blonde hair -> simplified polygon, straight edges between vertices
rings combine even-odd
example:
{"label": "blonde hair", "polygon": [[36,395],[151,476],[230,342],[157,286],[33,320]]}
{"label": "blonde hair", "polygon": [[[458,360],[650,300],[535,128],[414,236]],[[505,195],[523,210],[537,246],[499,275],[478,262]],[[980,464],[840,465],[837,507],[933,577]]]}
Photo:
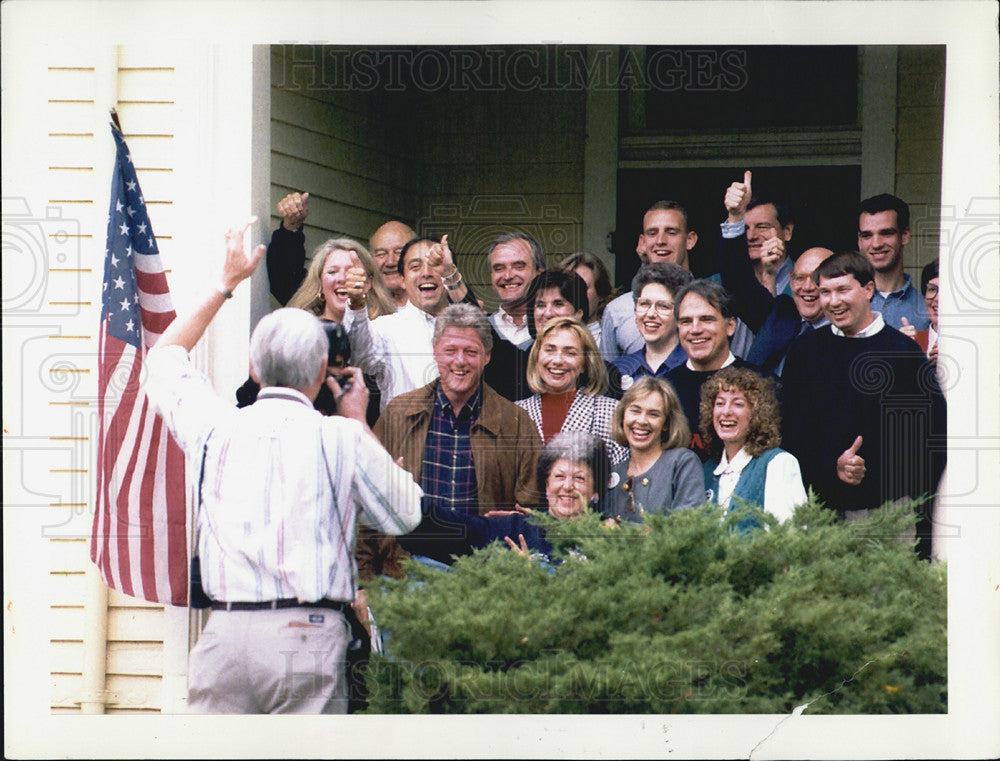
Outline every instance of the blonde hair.
{"label": "blonde hair", "polygon": [[371,255],[362,244],[349,238],[328,239],[315,250],[303,282],[289,300],[286,306],[304,309],[320,316],[324,311],[324,302],[321,285],[323,269],[330,254],[336,250],[345,250],[355,254],[365,271],[367,280],[372,284],[367,299],[368,311],[370,319],[397,311]]}
{"label": "blonde hair", "polygon": [[690,430],[678,397],[674,389],[666,380],[650,376],[643,376],[628,389],[618,403],[613,413],[611,434],[614,441],[624,446],[629,446],[624,430],[623,418],[626,408],[640,398],[649,394],[659,394],[665,415],[664,425],[660,437],[662,449],[669,449],[687,447],[690,441]]}
{"label": "blonde hair", "polygon": [[559,330],[567,330],[573,333],[579,341],[584,360],[584,364],[578,382],[578,389],[589,397],[604,393],[608,384],[607,371],[596,344],[588,328],[574,318],[566,316],[549,319],[539,332],[531,348],[528,360],[527,373],[528,386],[534,393],[543,394],[549,392],[541,378],[537,365],[541,346],[547,336]]}

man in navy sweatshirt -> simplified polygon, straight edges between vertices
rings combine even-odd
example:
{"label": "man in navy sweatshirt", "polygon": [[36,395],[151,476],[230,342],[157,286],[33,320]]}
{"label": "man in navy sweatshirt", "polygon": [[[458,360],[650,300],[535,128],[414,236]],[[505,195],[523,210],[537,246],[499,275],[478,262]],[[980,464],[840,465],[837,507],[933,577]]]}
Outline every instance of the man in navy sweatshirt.
{"label": "man in navy sweatshirt", "polygon": [[[783,446],[799,459],[804,480],[826,504],[847,519],[855,519],[888,502],[936,493],[946,456],[946,404],[933,369],[916,343],[885,323],[880,313],[872,311],[870,300],[875,287],[873,267],[866,257],[856,252],[840,252],[822,262],[812,274],[830,325],[798,337],[789,350],[782,375],[783,395]],[[925,502],[917,527],[918,552],[926,558],[930,556],[931,510]]]}

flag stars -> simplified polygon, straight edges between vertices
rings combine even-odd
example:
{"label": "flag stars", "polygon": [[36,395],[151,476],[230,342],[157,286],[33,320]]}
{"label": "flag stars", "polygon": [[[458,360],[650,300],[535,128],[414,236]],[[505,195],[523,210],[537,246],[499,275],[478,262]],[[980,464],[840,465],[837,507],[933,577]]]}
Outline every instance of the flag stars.
{"label": "flag stars", "polygon": [[121,311],[125,311],[129,309],[130,305],[130,302],[128,298],[127,298],[120,302],[121,310]]}
{"label": "flag stars", "polygon": [[121,212],[123,208],[123,206],[120,200],[116,200],[116,212]]}
{"label": "flag stars", "polygon": [[127,208],[127,212],[131,218],[134,214],[137,212],[130,206],[128,206]]}
{"label": "flag stars", "polygon": [[[128,191],[132,192],[136,190],[137,186],[136,182],[132,181],[126,182]],[[131,161],[131,157],[129,153],[129,161]]]}
{"label": "flag stars", "polygon": [[[127,153],[126,156],[127,161],[131,164],[133,164],[133,160],[130,153]],[[129,188],[132,189],[134,188]]]}
{"label": "flag stars", "polygon": [[145,223],[141,223],[138,227],[137,229],[139,234],[145,234],[146,232],[147,226]]}
{"label": "flag stars", "polygon": [[[124,279],[120,276],[113,281],[116,289],[124,289],[124,283],[125,285]],[[105,282],[105,289],[107,285]]]}
{"label": "flag stars", "polygon": [[144,198],[140,195],[138,199],[138,200],[141,205],[145,205]]}
{"label": "flag stars", "polygon": [[117,267],[120,260],[115,257],[113,253],[110,258],[111,263],[112,267]]}
{"label": "flag stars", "polygon": [[135,327],[134,323],[132,319],[129,319],[125,326],[128,332],[135,332]]}
{"label": "flag stars", "polygon": [[128,235],[129,229],[126,223],[123,222],[120,227],[120,231],[121,235]]}

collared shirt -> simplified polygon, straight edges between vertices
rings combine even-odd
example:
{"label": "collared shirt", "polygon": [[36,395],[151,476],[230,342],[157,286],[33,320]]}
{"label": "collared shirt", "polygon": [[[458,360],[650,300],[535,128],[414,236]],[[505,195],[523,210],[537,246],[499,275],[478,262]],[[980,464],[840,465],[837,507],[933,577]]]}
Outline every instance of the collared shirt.
{"label": "collared shirt", "polygon": [[[778,452],[767,465],[764,492],[764,510],[783,521],[791,516],[795,507],[806,502],[807,498],[798,461],[794,456],[787,452]],[[714,474],[719,477],[718,503],[724,510],[728,508],[737,484],[743,471],[753,458],[741,448],[730,463],[724,450],[720,463],[714,470]]]}
{"label": "collared shirt", "polygon": [[[880,331],[885,327],[885,323],[880,312],[872,312],[874,319],[867,327],[850,337],[853,338],[866,338],[874,335]],[[834,335],[842,337],[848,337],[843,331],[831,323],[830,326]]]}
{"label": "collared shirt", "polygon": [[207,378],[195,369],[182,346],[169,346],[151,349],[148,359],[150,372],[149,397],[187,457],[189,477],[199,486],[200,506],[197,511],[198,543],[203,587],[212,600],[260,602],[286,598],[352,600],[356,592],[354,541],[357,519],[384,533],[399,534],[412,530],[419,522],[421,489],[356,420],[318,414],[304,394],[289,388],[264,387],[253,405],[238,410],[215,394]]}
{"label": "collared shirt", "polygon": [[401,394],[423,386],[438,377],[438,368],[433,356],[433,333],[436,318],[409,302],[394,313],[370,320],[366,308],[349,311],[354,317],[348,334],[352,351],[352,362],[366,372],[375,376],[381,395],[380,406],[383,410],[390,400]]}
{"label": "collared shirt", "polygon": [[[736,361],[736,357],[732,351],[730,351],[726,359],[719,369],[724,368],[732,364]],[[696,372],[705,372],[694,367],[691,360],[687,359],[684,364],[690,370]]]}
{"label": "collared shirt", "polygon": [[882,314],[886,324],[897,329],[902,328],[902,318],[905,317],[916,330],[926,330],[930,324],[924,299],[921,293],[912,286],[910,275],[904,273],[904,284],[899,290],[884,294],[876,289],[870,301],[873,311],[878,311]]}
{"label": "collared shirt", "polygon": [[635,381],[644,376],[665,377],[669,371],[687,360],[687,356],[679,342],[655,371],[647,363],[645,346],[637,351],[616,360],[613,364],[621,373],[623,390],[627,390]]}
{"label": "collared shirt", "polygon": [[[617,359],[637,351],[645,346],[645,342],[638,330],[635,313],[635,304],[632,292],[629,291],[614,299],[606,306],[601,323],[601,338],[599,344],[601,356],[607,362],[612,363]],[[730,341],[730,349],[740,357],[745,357],[751,346],[754,335],[742,320],[737,319],[735,332]],[[706,279],[718,282],[718,276],[714,275]]]}
{"label": "collared shirt", "polygon": [[436,387],[430,422],[424,447],[421,477],[421,483],[428,498],[444,510],[457,510],[474,514],[478,512],[478,498],[475,465],[472,453],[470,437],[472,427],[478,419],[481,409],[481,385],[456,416],[450,401],[445,395],[439,383]]}
{"label": "collared shirt", "polygon": [[522,346],[531,340],[526,317],[522,317],[522,321],[520,325],[516,324],[512,316],[504,310],[502,306],[489,318],[497,331],[503,338],[516,346]]}

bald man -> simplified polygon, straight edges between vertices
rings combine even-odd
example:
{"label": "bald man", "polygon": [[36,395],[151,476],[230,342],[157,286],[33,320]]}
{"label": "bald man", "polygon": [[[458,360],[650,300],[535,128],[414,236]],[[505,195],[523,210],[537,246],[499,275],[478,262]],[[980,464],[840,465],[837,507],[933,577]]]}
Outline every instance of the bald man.
{"label": "bald man", "polygon": [[[309,193],[293,192],[282,198],[277,205],[277,211],[283,221],[275,230],[267,250],[266,261],[271,293],[280,304],[285,305],[305,279],[305,238],[303,226],[309,212]],[[370,238],[370,251],[385,283],[398,309],[407,303],[407,298],[397,266],[400,251],[404,245],[415,237],[414,231],[407,225],[398,221],[388,221],[378,228]]]}
{"label": "bald man", "polygon": [[380,226],[370,237],[370,251],[397,308],[403,307],[407,302],[407,294],[398,267],[398,260],[403,247],[416,236],[411,227],[399,221],[389,221]]}
{"label": "bald man", "polygon": [[746,359],[766,372],[781,376],[786,357],[791,344],[797,337],[830,323],[819,302],[819,290],[812,278],[812,274],[820,264],[835,252],[819,247],[806,250],[795,261],[790,277],[791,296],[780,294],[774,299],[774,305],[758,331]]}

